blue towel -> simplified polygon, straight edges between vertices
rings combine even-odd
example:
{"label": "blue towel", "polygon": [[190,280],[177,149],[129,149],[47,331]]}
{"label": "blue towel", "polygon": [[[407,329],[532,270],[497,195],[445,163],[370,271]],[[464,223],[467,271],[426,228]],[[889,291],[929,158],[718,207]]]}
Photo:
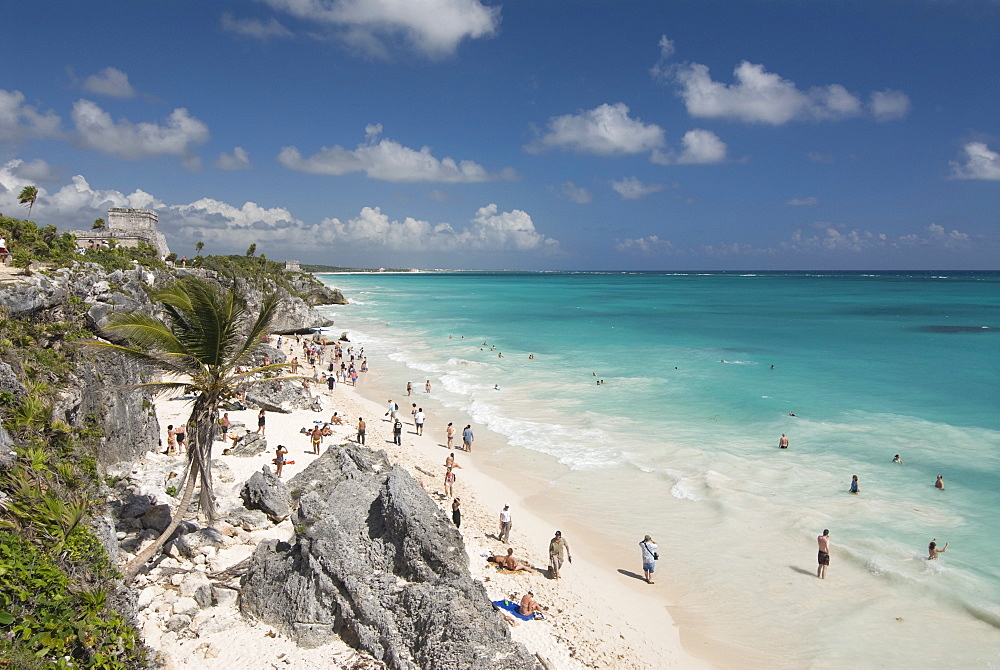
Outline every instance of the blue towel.
{"label": "blue towel", "polygon": [[522,615],[519,611],[520,604],[516,602],[507,600],[498,600],[493,602],[493,604],[523,621],[530,621],[534,620],[532,615]]}

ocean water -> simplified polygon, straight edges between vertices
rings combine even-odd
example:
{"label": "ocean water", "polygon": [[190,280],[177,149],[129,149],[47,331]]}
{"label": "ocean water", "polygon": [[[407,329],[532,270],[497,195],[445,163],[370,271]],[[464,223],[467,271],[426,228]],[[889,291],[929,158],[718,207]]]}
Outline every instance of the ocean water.
{"label": "ocean water", "polygon": [[[690,649],[707,639],[742,659],[740,667],[830,668],[843,666],[1000,668],[1000,568],[997,561],[1000,495],[1000,273],[410,273],[319,276],[352,300],[348,306],[329,307],[337,332],[347,330],[385,382],[422,388],[429,378],[436,413],[460,412],[502,437],[488,448],[514,468],[521,462],[546,483],[542,494],[566,519],[605,538],[613,569],[638,571],[636,541],[648,532],[661,544],[660,579],[678,604],[669,609]],[[826,581],[816,579],[816,535],[831,529],[832,564]],[[930,539],[951,543],[939,562],[925,560]],[[846,492],[854,474],[859,475],[861,495]],[[783,432],[790,440],[789,450],[776,449]],[[937,474],[944,474],[945,491],[933,487]]]}

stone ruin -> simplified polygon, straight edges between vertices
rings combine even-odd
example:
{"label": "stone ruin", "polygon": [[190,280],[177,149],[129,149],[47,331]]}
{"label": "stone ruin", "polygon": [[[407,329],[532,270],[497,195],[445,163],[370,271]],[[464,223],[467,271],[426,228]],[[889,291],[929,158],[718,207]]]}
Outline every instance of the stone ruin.
{"label": "stone ruin", "polygon": [[136,208],[119,208],[113,207],[108,209],[108,215],[104,228],[97,229],[69,231],[76,237],[78,247],[86,248],[91,240],[95,245],[114,239],[118,244],[128,247],[137,247],[140,242],[145,242],[153,246],[161,259],[170,253],[165,236],[158,230],[158,217],[156,211]]}

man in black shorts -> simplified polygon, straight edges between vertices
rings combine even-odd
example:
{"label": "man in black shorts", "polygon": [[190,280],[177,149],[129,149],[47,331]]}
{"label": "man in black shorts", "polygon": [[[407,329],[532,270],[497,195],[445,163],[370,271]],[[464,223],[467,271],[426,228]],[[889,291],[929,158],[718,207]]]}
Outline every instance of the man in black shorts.
{"label": "man in black shorts", "polygon": [[818,537],[818,562],[817,577],[825,580],[825,575],[830,562],[829,549],[829,529],[824,529],[823,534]]}

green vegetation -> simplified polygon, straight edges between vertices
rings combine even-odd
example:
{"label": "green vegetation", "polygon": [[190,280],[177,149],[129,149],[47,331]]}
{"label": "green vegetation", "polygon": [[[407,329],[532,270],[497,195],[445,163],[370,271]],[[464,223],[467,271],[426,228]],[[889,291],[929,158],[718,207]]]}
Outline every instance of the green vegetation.
{"label": "green vegetation", "polygon": [[[215,285],[193,277],[184,277],[164,289],[150,292],[151,299],[159,303],[164,312],[163,322],[143,312],[122,313],[114,316],[105,330],[127,340],[128,346],[93,340],[86,342],[89,346],[117,351],[166,375],[183,380],[153,383],[146,385],[160,392],[182,389],[185,393],[197,395],[186,427],[189,436],[188,461],[179,511],[188,509],[197,480],[201,480],[200,509],[210,520],[215,519],[216,511],[211,470],[212,448],[218,423],[220,402],[232,395],[237,386],[246,386],[255,382],[255,374],[281,369],[282,364],[259,367],[253,365],[252,354],[266,334],[278,302],[276,293],[266,296],[257,315],[250,314],[243,299],[234,288],[224,291]],[[135,557],[125,570],[127,579],[132,578],[144,564],[155,555],[180,523],[183,514],[177,513],[159,538]],[[250,321],[249,330],[240,327]]]}
{"label": "green vegetation", "polygon": [[78,321],[52,323],[41,320],[11,319],[0,309],[0,360],[9,364],[26,391],[0,393],[0,416],[15,445],[17,458],[12,467],[0,470],[0,609],[0,657],[16,668],[55,668],[136,669],[146,667],[145,651],[139,636],[119,612],[107,583],[117,572],[88,523],[89,515],[102,509],[95,455],[100,435],[98,417],[88,417],[79,428],[53,418],[52,408],[58,392],[68,386],[78,352],[64,344],[85,334]]}
{"label": "green vegetation", "polygon": [[60,232],[53,226],[38,227],[34,222],[0,216],[0,237],[4,237],[13,257],[12,264],[16,267],[27,269],[34,261],[52,268],[71,267],[74,263],[83,262],[97,263],[109,271],[132,269],[137,265],[148,268],[165,269],[165,265],[158,257],[152,245],[141,243],[136,249],[113,244],[110,248],[89,249],[83,254],[78,253],[76,238],[70,233]]}
{"label": "green vegetation", "polygon": [[18,197],[20,204],[28,206],[28,218],[30,219],[32,209],[37,199],[38,194],[38,190],[36,186],[31,185],[29,186],[25,186],[21,191]]}

